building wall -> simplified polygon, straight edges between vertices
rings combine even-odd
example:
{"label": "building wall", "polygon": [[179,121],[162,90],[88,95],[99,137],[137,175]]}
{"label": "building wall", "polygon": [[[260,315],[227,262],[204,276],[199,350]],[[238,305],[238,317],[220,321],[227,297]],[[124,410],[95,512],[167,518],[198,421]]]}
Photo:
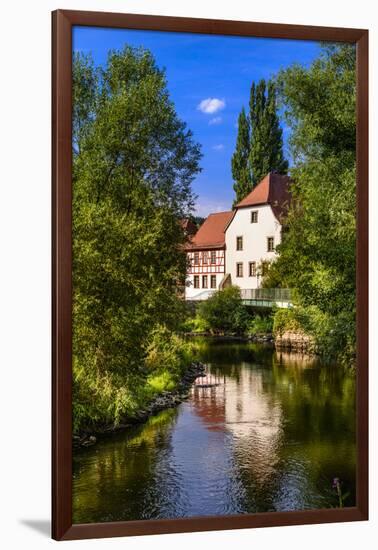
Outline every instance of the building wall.
{"label": "building wall", "polygon": [[[215,264],[211,263],[211,250],[197,251],[190,251],[187,255],[190,265],[187,271],[187,279],[185,291],[185,298],[188,300],[195,299],[200,295],[208,296],[203,294],[208,291],[208,295],[217,290],[224,276],[225,253],[223,249],[215,249]],[[216,289],[211,288],[211,275],[216,275]],[[194,277],[199,276],[199,288],[194,288]],[[207,275],[207,288],[203,288],[203,275]],[[195,264],[195,254],[198,253],[198,264]],[[207,263],[205,257],[207,254]]]}
{"label": "building wall", "polygon": [[[225,273],[230,274],[232,284],[238,286],[243,289],[253,289],[261,287],[261,275],[249,276],[249,262],[256,262],[257,267],[264,260],[273,260],[276,256],[276,252],[268,252],[267,247],[267,241],[268,237],[273,237],[275,246],[281,242],[281,225],[278,221],[269,205],[256,206],[238,209],[234,217],[226,231],[226,254]],[[236,277],[236,264],[239,262],[243,264],[243,277]],[[236,245],[237,236],[243,237],[243,250],[237,250]],[[258,219],[257,223],[251,223],[251,211],[258,211]]]}

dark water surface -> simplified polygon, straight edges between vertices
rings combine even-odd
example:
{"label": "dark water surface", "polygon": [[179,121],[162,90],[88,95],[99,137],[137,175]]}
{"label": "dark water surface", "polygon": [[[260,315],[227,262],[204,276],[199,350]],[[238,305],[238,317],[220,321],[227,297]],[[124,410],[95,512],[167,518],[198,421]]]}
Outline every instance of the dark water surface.
{"label": "dark water surface", "polygon": [[[190,399],[176,408],[161,412],[143,425],[101,441],[93,447],[76,452],[74,457],[73,500],[73,523],[216,515],[337,507],[338,501],[331,482],[335,476],[341,479],[343,492],[350,493],[345,499],[345,506],[354,506],[355,499],[355,378],[341,368],[297,355],[281,354],[257,344],[241,344],[200,341],[200,358],[207,366],[207,379],[198,379],[192,391]],[[205,389],[198,385],[206,383],[219,384]]]}

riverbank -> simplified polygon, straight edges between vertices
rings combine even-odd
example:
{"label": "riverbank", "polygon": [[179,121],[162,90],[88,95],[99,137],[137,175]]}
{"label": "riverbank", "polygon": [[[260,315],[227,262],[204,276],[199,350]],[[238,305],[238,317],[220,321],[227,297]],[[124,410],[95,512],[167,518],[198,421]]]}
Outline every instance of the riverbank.
{"label": "riverbank", "polygon": [[139,410],[131,417],[123,418],[117,425],[109,424],[93,427],[92,429],[83,431],[82,433],[73,435],[73,447],[76,448],[88,447],[96,444],[98,438],[105,437],[145,422],[151,417],[163,410],[177,406],[189,397],[189,391],[196,378],[203,376],[205,371],[205,366],[200,362],[192,362],[189,366],[180,381],[174,389],[170,391],[164,391],[158,394],[147,404],[145,408]]}
{"label": "riverbank", "polygon": [[207,332],[189,332],[184,335],[191,338],[202,337],[212,339],[218,341],[252,342],[264,344],[274,344],[275,341],[273,335],[270,333],[255,335],[250,335],[246,334],[238,335],[230,333],[220,334],[214,334]]}
{"label": "riverbank", "polygon": [[285,331],[284,333],[275,335],[271,332],[256,334],[243,334],[237,335],[232,333],[214,334],[207,332],[196,332],[186,333],[186,336],[192,338],[200,337],[220,341],[251,342],[261,344],[269,344],[275,347],[276,351],[286,351],[299,353],[310,356],[317,355],[317,348],[313,337],[301,331]]}

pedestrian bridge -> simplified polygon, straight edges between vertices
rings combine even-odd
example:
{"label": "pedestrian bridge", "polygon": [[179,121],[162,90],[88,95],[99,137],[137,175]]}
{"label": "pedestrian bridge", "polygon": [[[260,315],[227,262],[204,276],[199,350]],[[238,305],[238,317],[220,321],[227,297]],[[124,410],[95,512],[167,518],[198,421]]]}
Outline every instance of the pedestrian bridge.
{"label": "pedestrian bridge", "polygon": [[[288,308],[292,307],[291,294],[291,290],[282,288],[261,288],[257,289],[241,289],[240,292],[243,304],[255,307],[265,307],[270,308],[275,307],[284,308]],[[202,292],[190,301],[201,301],[206,300],[214,294],[217,290],[207,290]]]}
{"label": "pedestrian bridge", "polygon": [[270,307],[288,308],[292,307],[291,290],[284,288],[260,288],[258,289],[242,289],[240,290],[242,300],[245,305],[260,307],[265,307],[272,308]]}

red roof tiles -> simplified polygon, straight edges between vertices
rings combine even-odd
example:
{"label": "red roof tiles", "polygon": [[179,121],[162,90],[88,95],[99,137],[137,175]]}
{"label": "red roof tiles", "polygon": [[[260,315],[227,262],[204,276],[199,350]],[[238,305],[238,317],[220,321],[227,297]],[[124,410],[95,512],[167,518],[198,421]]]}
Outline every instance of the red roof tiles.
{"label": "red roof tiles", "polygon": [[279,174],[275,172],[270,172],[245,198],[236,205],[235,210],[231,211],[210,214],[190,241],[186,248],[190,250],[200,249],[225,248],[225,231],[235,215],[237,209],[242,208],[268,204],[270,205],[276,218],[281,221],[287,211],[291,197],[289,187],[291,181],[289,176]]}
{"label": "red roof tiles", "polygon": [[227,226],[234,214],[234,211],[229,211],[225,212],[215,213],[209,215],[196,233],[191,239],[190,243],[187,245],[187,249],[201,249],[220,248],[224,248],[225,244],[225,227]]}
{"label": "red roof tiles", "polygon": [[275,215],[279,219],[286,213],[290,200],[290,195],[289,186],[291,181],[289,176],[279,174],[274,172],[270,172],[261,181],[245,198],[236,205],[236,208],[241,208],[266,204],[270,204]]}

